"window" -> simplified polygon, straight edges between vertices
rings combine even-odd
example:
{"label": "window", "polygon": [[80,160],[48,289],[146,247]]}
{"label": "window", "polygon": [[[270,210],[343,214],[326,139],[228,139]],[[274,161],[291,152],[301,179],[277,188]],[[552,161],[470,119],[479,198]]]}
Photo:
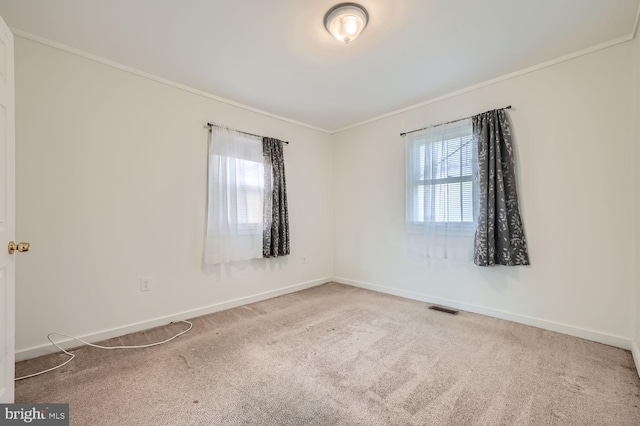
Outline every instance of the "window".
{"label": "window", "polygon": [[407,224],[413,245],[429,247],[424,254],[430,257],[451,257],[451,253],[461,251],[463,243],[473,248],[468,239],[473,237],[475,231],[474,216],[475,203],[474,166],[475,151],[471,120],[469,119],[433,127],[407,135],[407,155],[406,208]]}
{"label": "window", "polygon": [[[228,190],[218,194],[213,194],[211,199],[226,206],[226,212],[229,218],[234,216],[240,231],[252,232],[255,227],[262,226],[263,212],[264,165],[260,162],[219,155],[214,155],[212,160],[214,164],[214,173],[224,173],[227,185],[233,185],[233,190]],[[226,200],[220,200],[223,196]]]}
{"label": "window", "polygon": [[217,264],[252,259],[285,256],[290,254],[289,223],[283,146],[286,142],[270,137],[264,137],[220,127],[210,124],[208,173],[207,225],[203,260],[205,264]]}
{"label": "window", "polygon": [[261,138],[226,129],[212,128],[209,144],[209,164],[207,230],[204,261],[208,264],[225,263],[263,257],[263,245],[265,177],[265,167]]}

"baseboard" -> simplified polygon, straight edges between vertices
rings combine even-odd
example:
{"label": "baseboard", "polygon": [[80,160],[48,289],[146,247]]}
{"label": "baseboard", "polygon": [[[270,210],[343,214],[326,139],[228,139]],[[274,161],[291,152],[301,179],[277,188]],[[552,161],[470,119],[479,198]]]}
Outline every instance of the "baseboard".
{"label": "baseboard", "polygon": [[635,341],[632,341],[632,346],[631,350],[638,375],[639,375],[640,378],[640,346],[639,346],[637,341],[633,340]]}
{"label": "baseboard", "polygon": [[[633,349],[631,339],[620,336],[589,329],[556,322],[519,314],[466,303],[396,288],[377,285],[334,276],[333,281],[339,283],[352,286],[420,301],[447,306],[466,311],[476,313],[561,333],[629,350]],[[638,366],[640,352],[633,355]]]}
{"label": "baseboard", "polygon": [[[149,320],[80,336],[75,336],[92,343],[168,324],[173,321],[178,321],[201,316],[217,312],[295,292],[327,283],[332,281],[331,277],[322,278],[249,296],[231,300]],[[57,352],[59,350],[49,343],[15,351],[15,360],[20,361]],[[59,340],[55,342],[66,350],[82,345],[72,339]]]}

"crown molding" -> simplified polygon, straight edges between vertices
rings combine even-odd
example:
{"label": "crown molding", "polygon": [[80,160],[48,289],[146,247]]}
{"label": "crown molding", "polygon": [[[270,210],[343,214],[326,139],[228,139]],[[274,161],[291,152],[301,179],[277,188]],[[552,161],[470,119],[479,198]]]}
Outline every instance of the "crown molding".
{"label": "crown molding", "polygon": [[44,38],[16,28],[10,28],[14,35],[35,42],[105,65],[175,88],[192,94],[213,100],[235,107],[272,118],[328,134],[332,133],[329,130],[298,121],[262,110],[228,99],[197,89],[136,69],[72,47],[67,45]]}
{"label": "crown molding", "polygon": [[416,109],[454,97],[508,80],[549,67],[583,56],[633,40],[637,31],[638,21],[638,16],[640,16],[640,8],[639,14],[636,18],[636,22],[634,30],[631,34],[624,36],[569,54],[508,74],[452,92],[400,109],[331,131],[330,134],[336,134],[354,128],[377,121],[406,112]]}
{"label": "crown molding", "polygon": [[27,32],[16,28],[10,28],[14,35],[29,40],[109,66],[165,85],[232,106],[279,120],[328,134],[335,134],[416,109],[467,93],[549,67],[627,42],[636,38],[640,24],[640,5],[636,14],[633,30],[630,34],[575,52],[511,73],[430,99],[362,121],[333,130],[326,129],[278,115],[175,82],[101,57]]}

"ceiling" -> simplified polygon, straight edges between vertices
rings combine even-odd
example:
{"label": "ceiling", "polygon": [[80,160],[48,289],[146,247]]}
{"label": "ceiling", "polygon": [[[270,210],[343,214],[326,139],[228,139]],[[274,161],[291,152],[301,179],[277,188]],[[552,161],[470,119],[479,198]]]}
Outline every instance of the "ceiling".
{"label": "ceiling", "polygon": [[640,0],[385,0],[357,0],[369,11],[370,23],[358,39],[346,46],[329,36],[323,25],[323,16],[338,0],[180,0],[0,0],[0,15],[12,27],[202,91],[319,128],[332,131],[585,49],[633,34]]}

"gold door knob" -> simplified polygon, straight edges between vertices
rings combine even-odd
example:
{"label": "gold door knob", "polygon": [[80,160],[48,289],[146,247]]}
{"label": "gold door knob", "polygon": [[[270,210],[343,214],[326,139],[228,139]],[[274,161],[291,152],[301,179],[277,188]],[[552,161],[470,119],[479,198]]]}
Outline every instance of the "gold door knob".
{"label": "gold door knob", "polygon": [[29,251],[30,247],[30,243],[22,242],[17,244],[13,241],[10,241],[8,245],[8,252],[9,254],[13,254],[16,250],[19,252],[25,252]]}

